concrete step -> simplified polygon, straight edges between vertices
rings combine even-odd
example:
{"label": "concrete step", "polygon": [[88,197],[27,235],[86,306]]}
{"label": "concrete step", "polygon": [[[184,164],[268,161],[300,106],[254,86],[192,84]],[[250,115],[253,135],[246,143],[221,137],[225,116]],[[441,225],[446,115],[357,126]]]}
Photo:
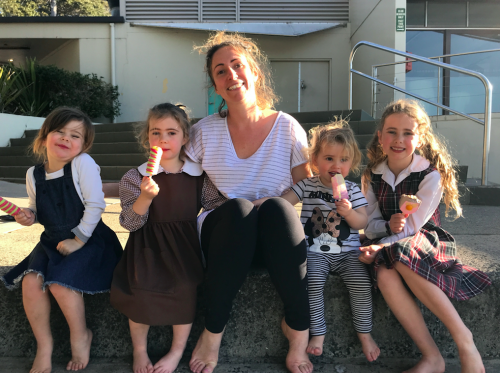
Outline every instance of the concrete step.
{"label": "concrete step", "polygon": [[144,154],[145,150],[135,141],[133,142],[125,142],[117,143],[113,142],[105,143],[95,143],[92,147],[89,152],[90,155],[97,154]]}
{"label": "concrete step", "polygon": [[[146,155],[141,153],[133,153],[131,154],[91,154],[92,157],[98,165],[103,166],[137,166],[147,161]],[[27,156],[0,156],[0,164],[3,166],[31,166],[37,164],[37,162],[35,158]]]}
{"label": "concrete step", "polygon": [[0,156],[10,156],[8,155],[15,156],[25,156],[28,154],[28,150],[26,146],[11,146],[7,147],[0,147]]}
{"label": "concrete step", "polygon": [[[96,134],[99,133],[111,132],[134,131],[134,126],[137,122],[123,122],[121,123],[99,124],[94,126]],[[38,134],[39,130],[25,130],[24,137],[30,138],[34,138]]]}
{"label": "concrete step", "polygon": [[[367,121],[350,121],[349,124],[356,136],[357,135],[368,135],[372,136],[375,131],[377,127],[377,122],[373,120]],[[307,133],[311,128],[320,125],[324,125],[328,122],[314,123],[308,123],[302,122],[301,125]]]}
{"label": "concrete step", "polygon": [[[96,133],[94,143],[124,142],[132,142],[137,141],[134,132],[130,131],[122,131],[120,132],[110,132]],[[11,146],[29,146],[33,142],[33,138],[23,137],[25,138],[13,139],[10,140]]]}
{"label": "concrete step", "polygon": [[341,118],[345,119],[349,121],[364,121],[373,120],[373,118],[363,110],[335,110],[333,111],[322,111],[308,112],[292,113],[288,113],[293,117],[300,123],[323,123],[328,122],[337,118]]}
{"label": "concrete step", "polygon": [[[416,364],[419,360],[410,358],[402,359],[387,358],[382,355],[376,362],[369,363],[362,358],[342,358],[336,359],[330,364],[317,362],[318,358],[312,357],[311,360],[314,365],[314,373],[399,373],[410,368]],[[289,373],[285,367],[283,359],[221,359],[216,368],[215,373]],[[84,373],[132,373],[132,356],[123,358],[92,358]],[[33,358],[0,358],[0,365],[5,373],[25,373],[29,371],[33,362]],[[185,351],[184,356],[175,372],[180,373],[191,373],[188,364],[192,351]],[[69,357],[64,358],[57,358],[53,360],[53,373],[66,373],[66,365]],[[482,359],[487,372],[500,372],[500,359]],[[460,363],[458,359],[446,359],[446,373],[460,373]],[[160,358],[151,356],[153,365]],[[165,346],[165,353],[169,347]]]}

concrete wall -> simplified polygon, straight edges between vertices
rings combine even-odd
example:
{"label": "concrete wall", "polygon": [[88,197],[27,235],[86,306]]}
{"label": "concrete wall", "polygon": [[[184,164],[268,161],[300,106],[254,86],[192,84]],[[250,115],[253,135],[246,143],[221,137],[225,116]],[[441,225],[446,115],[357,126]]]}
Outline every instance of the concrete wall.
{"label": "concrete wall", "polygon": [[[459,116],[455,115],[449,115],[430,118],[435,127],[436,132],[440,134],[446,139],[450,151],[453,156],[460,164],[469,166],[468,173],[468,178],[481,179],[482,169],[484,126]],[[492,125],[491,132],[488,174],[488,179],[490,182],[500,184],[500,149],[496,145],[500,143],[500,113],[494,113],[492,119]],[[484,114],[472,115],[483,120]]]}
{"label": "concrete wall", "polygon": [[58,67],[69,71],[78,72],[80,71],[80,42],[77,38],[77,40],[70,40],[66,42],[58,48],[54,50],[41,60],[40,59],[40,64],[45,65],[54,65]]}
{"label": "concrete wall", "polygon": [[[360,41],[368,41],[402,51],[406,50],[406,32],[396,32],[396,8],[406,8],[406,0],[350,0],[351,42],[352,48]],[[400,61],[404,58],[385,52],[376,50],[363,45],[357,52],[354,58],[353,68],[371,76],[372,65]],[[353,109],[363,109],[369,113],[371,112],[372,85],[370,80],[353,74]],[[381,79],[392,84],[396,83],[404,89],[404,63],[395,67],[380,69]],[[383,106],[399,96],[391,89],[381,87],[378,94],[379,108]]]}
{"label": "concrete wall", "polygon": [[[202,44],[208,36],[208,32],[147,27],[133,27],[128,23],[115,25],[116,35],[116,82],[119,88],[122,114],[117,121],[134,121],[144,119],[150,106],[162,102],[169,101],[185,103],[190,109],[193,117],[207,116],[207,78],[203,70],[204,57],[193,51],[193,46]],[[107,24],[0,24],[0,34],[3,38],[56,40],[67,39],[65,43],[56,47],[42,59],[42,64],[53,64],[72,71],[79,71],[85,74],[94,73],[110,82],[111,78],[111,55],[110,28]],[[293,60],[318,59],[330,61],[330,109],[344,109],[347,105],[347,62],[350,50],[350,26],[315,33],[299,37],[289,37],[254,35],[255,39],[270,59],[289,59]]]}
{"label": "concrete wall", "polygon": [[44,118],[40,118],[7,114],[0,113],[0,147],[4,147],[9,145],[9,140],[12,138],[21,138],[23,135],[25,130],[36,129],[40,129],[43,123]]}

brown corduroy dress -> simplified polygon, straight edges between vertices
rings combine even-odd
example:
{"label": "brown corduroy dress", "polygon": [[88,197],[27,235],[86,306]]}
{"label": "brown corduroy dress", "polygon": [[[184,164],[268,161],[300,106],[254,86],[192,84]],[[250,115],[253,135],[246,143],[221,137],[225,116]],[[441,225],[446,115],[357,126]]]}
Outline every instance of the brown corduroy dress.
{"label": "brown corduroy dress", "polygon": [[146,224],[136,231],[131,232],[122,257],[114,272],[111,288],[111,305],[134,322],[150,325],[176,325],[192,323],[195,315],[197,287],[203,280],[203,269],[201,259],[201,252],[197,230],[196,219],[201,207],[201,198],[204,176],[191,176],[183,172],[175,174],[160,173],[152,178],[159,185],[160,193],[153,199]]}

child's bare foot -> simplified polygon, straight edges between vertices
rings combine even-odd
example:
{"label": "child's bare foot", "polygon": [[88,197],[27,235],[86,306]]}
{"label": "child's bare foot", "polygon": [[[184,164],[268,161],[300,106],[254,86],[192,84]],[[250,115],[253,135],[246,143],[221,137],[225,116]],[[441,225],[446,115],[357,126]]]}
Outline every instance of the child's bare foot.
{"label": "child's bare foot", "polygon": [[376,343],[373,339],[370,333],[357,333],[359,339],[362,345],[362,350],[366,357],[369,362],[375,361],[378,357],[380,353],[380,349]]}
{"label": "child's bare foot", "polygon": [[313,336],[309,341],[306,351],[309,354],[315,355],[316,356],[320,356],[323,352],[323,347],[325,336],[326,335],[321,335],[317,336]]}
{"label": "child's bare foot", "polygon": [[87,335],[82,338],[78,338],[77,340],[71,340],[71,345],[72,357],[67,365],[66,370],[71,370],[76,371],[80,370],[85,369],[88,364],[89,360],[91,344],[93,336],[91,329],[87,329]]}
{"label": "child's bare foot", "polygon": [[159,360],[154,366],[154,373],[173,373],[177,367],[179,362],[182,357],[183,353],[183,349],[171,349],[168,353]]}
{"label": "child's bare foot", "polygon": [[289,342],[289,350],[286,359],[286,366],[289,371],[293,373],[311,373],[313,370],[313,366],[309,359],[306,351],[308,344],[308,330],[298,331],[291,328],[287,325],[283,317],[281,324],[283,333]]}
{"label": "child's bare foot", "polygon": [[483,364],[482,359],[475,345],[474,344],[468,349],[459,349],[459,353],[461,364],[461,373],[485,373],[485,369]]}
{"label": "child's bare foot", "polygon": [[37,351],[30,373],[51,373],[51,366],[52,346],[50,349],[44,348],[46,349],[37,348]]}
{"label": "child's bare foot", "polygon": [[192,372],[197,373],[212,373],[216,366],[218,361],[218,356],[223,333],[212,333],[205,329],[202,333],[193,352],[189,365]]}
{"label": "child's bare foot", "polygon": [[153,366],[149,357],[147,353],[148,352],[144,350],[136,351],[134,349],[133,356],[133,373],[152,373],[154,370]]}
{"label": "child's bare foot", "polygon": [[445,372],[445,362],[440,354],[435,356],[423,356],[421,360],[412,368],[408,370],[402,373],[441,373]]}

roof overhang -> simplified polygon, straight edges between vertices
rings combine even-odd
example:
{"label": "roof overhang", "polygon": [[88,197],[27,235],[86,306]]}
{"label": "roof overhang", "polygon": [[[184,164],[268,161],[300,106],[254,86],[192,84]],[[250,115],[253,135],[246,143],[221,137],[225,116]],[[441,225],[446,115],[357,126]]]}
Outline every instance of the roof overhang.
{"label": "roof overhang", "polygon": [[295,22],[281,23],[190,23],[158,22],[131,22],[131,26],[138,26],[155,27],[206,31],[218,31],[220,30],[232,32],[237,32],[249,34],[257,34],[281,36],[299,36],[338,27],[346,27],[346,22],[304,23]]}

